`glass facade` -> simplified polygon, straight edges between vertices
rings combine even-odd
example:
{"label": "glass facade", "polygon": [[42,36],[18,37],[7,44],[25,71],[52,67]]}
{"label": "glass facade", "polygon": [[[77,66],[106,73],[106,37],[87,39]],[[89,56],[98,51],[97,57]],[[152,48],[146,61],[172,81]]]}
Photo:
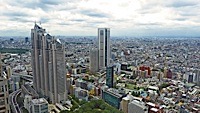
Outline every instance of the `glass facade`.
{"label": "glass facade", "polygon": [[110,88],[114,87],[113,86],[113,85],[114,71],[113,66],[109,66],[111,67],[107,67],[106,74],[106,85]]}
{"label": "glass facade", "polygon": [[110,105],[118,109],[119,109],[121,100],[121,98],[119,98],[110,94],[106,92],[103,92],[103,100],[109,104]]}

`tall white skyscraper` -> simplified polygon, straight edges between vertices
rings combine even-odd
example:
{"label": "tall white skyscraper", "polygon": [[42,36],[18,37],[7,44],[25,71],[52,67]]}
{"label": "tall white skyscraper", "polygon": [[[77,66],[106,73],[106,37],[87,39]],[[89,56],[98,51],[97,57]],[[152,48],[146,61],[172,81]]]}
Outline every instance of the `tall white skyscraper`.
{"label": "tall white skyscraper", "polygon": [[106,67],[109,66],[110,62],[110,54],[111,56],[110,47],[110,29],[108,28],[99,28],[98,31],[98,41],[99,57],[99,68],[101,69]]}
{"label": "tall white skyscraper", "polygon": [[33,85],[37,92],[41,95],[49,97],[51,103],[58,103],[62,100],[66,100],[67,96],[66,85],[66,79],[65,50],[64,46],[59,39],[57,39],[54,37],[46,33],[45,29],[44,29],[36,24],[35,23],[34,29],[31,29],[32,50],[32,59],[33,79]]}

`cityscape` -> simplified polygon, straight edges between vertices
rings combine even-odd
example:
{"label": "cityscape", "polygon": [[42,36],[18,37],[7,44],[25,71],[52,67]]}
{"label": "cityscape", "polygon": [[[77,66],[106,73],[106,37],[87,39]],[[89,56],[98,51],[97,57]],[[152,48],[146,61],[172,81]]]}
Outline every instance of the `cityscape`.
{"label": "cityscape", "polygon": [[[200,31],[195,29],[199,29],[198,14],[200,2],[194,0],[182,1],[162,1],[158,2],[155,0],[126,0],[122,2],[115,1],[79,0],[71,0],[67,1],[61,0],[56,1],[52,0],[25,1],[21,0],[9,1],[0,1],[0,17],[2,17],[0,32],[0,113],[200,113]],[[190,14],[189,10],[195,11]]]}

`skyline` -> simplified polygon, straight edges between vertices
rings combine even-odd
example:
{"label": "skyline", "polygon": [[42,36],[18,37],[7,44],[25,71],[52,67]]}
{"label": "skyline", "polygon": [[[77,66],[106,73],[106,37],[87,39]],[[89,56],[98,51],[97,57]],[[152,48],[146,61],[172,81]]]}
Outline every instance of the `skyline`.
{"label": "skyline", "polygon": [[2,0],[0,3],[0,16],[1,20],[0,25],[0,36],[30,36],[30,30],[34,24],[35,21],[39,23],[41,22],[43,27],[47,28],[49,30],[47,32],[54,35],[71,36],[97,36],[97,28],[111,28],[111,36],[193,36],[195,37],[200,35],[200,13],[200,9],[198,8],[200,5],[200,1],[192,0],[183,1],[179,0],[174,1],[174,0],[163,1],[151,0],[125,0],[122,2],[111,0],[108,1],[104,0],[99,1],[97,0],[61,0],[57,1],[51,0],[46,1],[44,0],[14,0],[16,1],[8,0]]}

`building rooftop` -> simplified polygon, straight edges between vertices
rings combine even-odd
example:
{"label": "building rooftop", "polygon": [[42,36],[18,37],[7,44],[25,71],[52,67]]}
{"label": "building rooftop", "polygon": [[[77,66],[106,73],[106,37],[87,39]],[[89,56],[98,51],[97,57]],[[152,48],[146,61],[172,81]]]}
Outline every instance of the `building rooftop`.
{"label": "building rooftop", "polygon": [[132,101],[128,104],[133,104],[143,109],[146,109],[148,107],[146,106],[145,105],[145,104],[139,101],[135,100]]}
{"label": "building rooftop", "polygon": [[48,104],[47,100],[43,98],[39,98],[41,99],[33,99],[32,102],[34,104]]}
{"label": "building rooftop", "polygon": [[114,95],[118,97],[120,97],[124,96],[118,93],[120,92],[116,89],[110,88],[107,90],[106,91],[112,95]]}

